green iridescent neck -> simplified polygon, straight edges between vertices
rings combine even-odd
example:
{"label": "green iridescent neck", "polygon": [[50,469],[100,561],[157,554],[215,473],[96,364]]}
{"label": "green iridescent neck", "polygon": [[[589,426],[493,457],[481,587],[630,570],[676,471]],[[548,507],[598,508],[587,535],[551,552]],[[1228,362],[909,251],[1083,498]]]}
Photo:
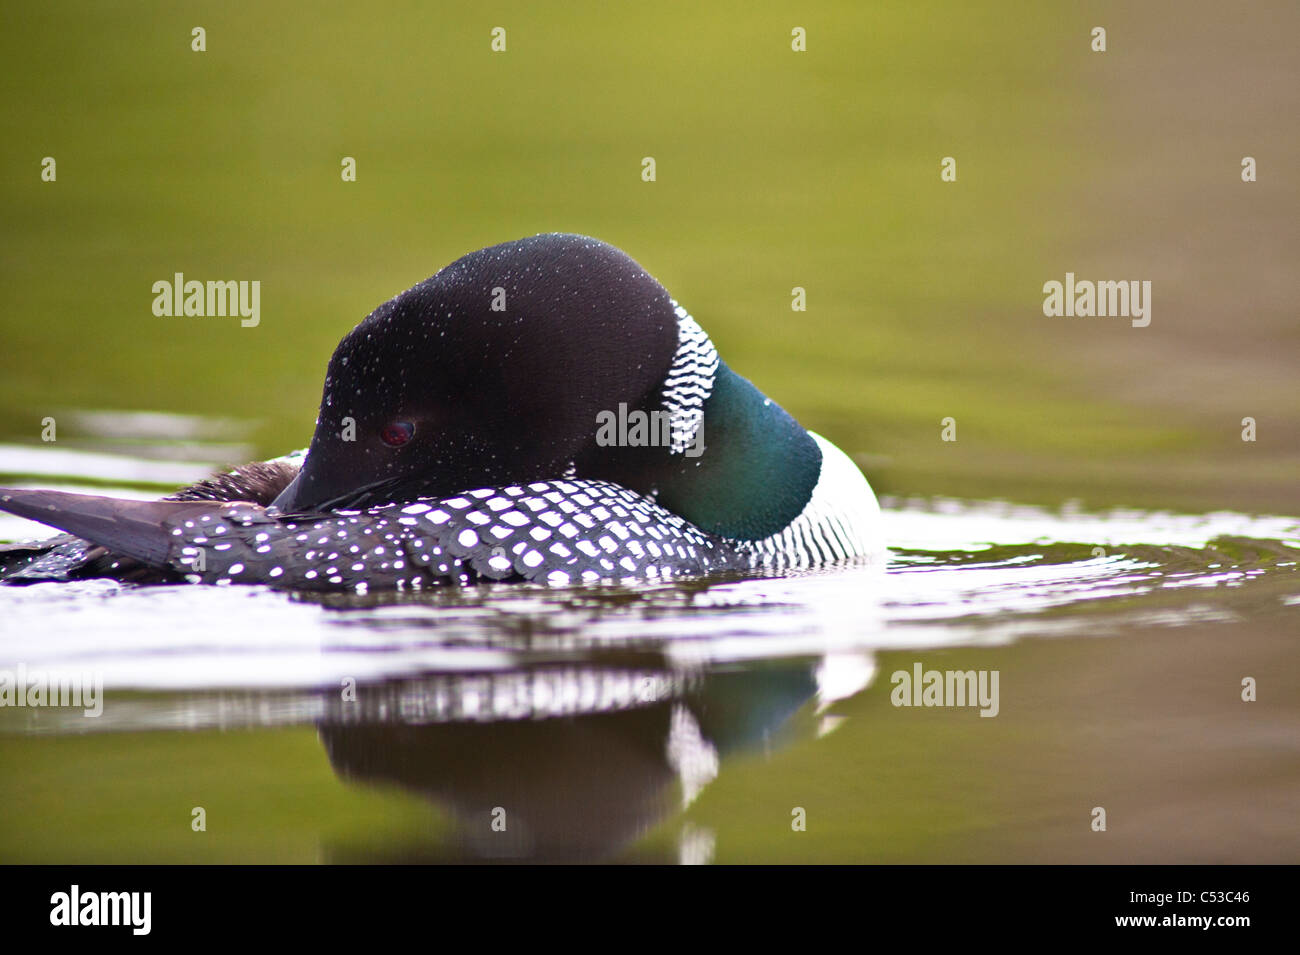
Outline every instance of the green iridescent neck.
{"label": "green iridescent neck", "polygon": [[656,479],[659,503],[707,531],[732,539],[759,540],[781,531],[804,510],[821,473],[821,451],[813,438],[785,410],[720,361],[711,393],[705,403],[702,430],[703,452],[694,458],[677,453]]}

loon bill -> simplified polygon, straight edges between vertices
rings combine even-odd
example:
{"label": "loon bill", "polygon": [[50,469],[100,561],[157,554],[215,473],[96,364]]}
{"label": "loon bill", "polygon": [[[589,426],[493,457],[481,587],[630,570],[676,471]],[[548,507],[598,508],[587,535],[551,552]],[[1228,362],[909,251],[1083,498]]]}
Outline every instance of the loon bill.
{"label": "loon bill", "polygon": [[[843,451],[808,430],[723,362],[706,333],[641,266],[613,246],[582,236],[549,233],[473,252],[376,309],[341,341],[329,363],[315,432],[305,457],[249,465],[159,501],[142,502],[41,490],[0,490],[0,508],[75,534],[40,545],[0,546],[0,579],[13,583],[95,576],[335,590],[387,589],[488,578],[567,583],[587,580],[652,579],[729,570],[802,568],[877,556],[882,548],[878,504],[866,479]],[[663,428],[628,427],[628,421],[663,422]]]}

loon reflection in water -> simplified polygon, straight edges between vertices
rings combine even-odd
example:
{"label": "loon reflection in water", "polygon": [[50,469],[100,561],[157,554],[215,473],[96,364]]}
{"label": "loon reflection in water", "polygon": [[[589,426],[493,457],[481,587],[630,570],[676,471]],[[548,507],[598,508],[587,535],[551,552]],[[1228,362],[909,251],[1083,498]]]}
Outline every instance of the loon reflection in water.
{"label": "loon reflection in water", "polygon": [[[824,661],[796,660],[749,669],[700,672],[620,666],[568,666],[486,674],[462,674],[358,686],[355,701],[334,700],[318,727],[334,770],[344,779],[370,784],[395,784],[437,804],[455,820],[459,857],[540,861],[593,861],[609,858],[694,799],[717,774],[722,757],[776,741],[793,714],[817,695]],[[708,861],[708,835],[686,829],[680,848],[683,861]],[[398,849],[386,861],[426,861],[448,856],[449,848],[433,845],[424,850]]]}

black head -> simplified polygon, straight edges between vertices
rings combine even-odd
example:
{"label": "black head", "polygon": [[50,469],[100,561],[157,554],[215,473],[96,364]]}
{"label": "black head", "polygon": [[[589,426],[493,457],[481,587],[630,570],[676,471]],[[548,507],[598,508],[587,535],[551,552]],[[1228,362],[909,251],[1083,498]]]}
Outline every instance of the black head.
{"label": "black head", "polygon": [[678,324],[668,292],[624,252],[583,235],[547,234],[495,246],[469,254],[375,310],[341,341],[329,363],[316,430],[302,472],[274,503],[286,512],[362,506],[423,496],[447,495],[470,488],[561,477],[573,460],[589,456],[596,439],[597,415],[622,403],[641,408],[658,395],[677,348]]}

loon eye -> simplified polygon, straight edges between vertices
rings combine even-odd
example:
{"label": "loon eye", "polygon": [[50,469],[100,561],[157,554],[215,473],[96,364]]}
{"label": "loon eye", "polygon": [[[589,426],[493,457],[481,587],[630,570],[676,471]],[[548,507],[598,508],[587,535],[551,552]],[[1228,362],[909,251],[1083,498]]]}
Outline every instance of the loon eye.
{"label": "loon eye", "polygon": [[381,440],[390,447],[400,447],[409,442],[413,436],[415,431],[414,425],[408,422],[398,421],[384,426],[380,433]]}

